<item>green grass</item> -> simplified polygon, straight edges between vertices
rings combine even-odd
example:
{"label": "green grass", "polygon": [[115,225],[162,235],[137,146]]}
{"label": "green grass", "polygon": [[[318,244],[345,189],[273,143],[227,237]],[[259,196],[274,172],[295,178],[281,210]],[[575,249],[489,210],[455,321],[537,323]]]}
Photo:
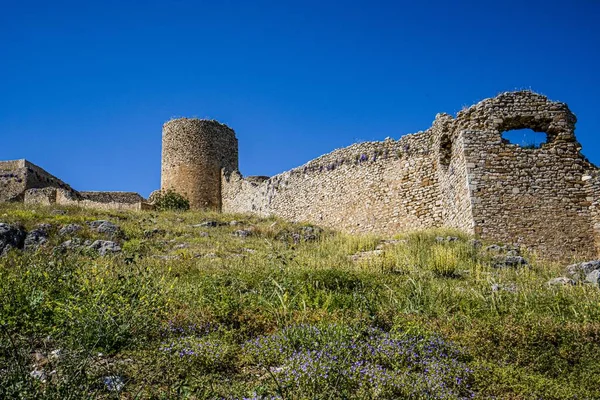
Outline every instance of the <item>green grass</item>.
{"label": "green grass", "polygon": [[[273,218],[208,213],[106,212],[68,208],[66,215],[54,215],[51,209],[0,204],[0,222],[19,223],[31,230],[38,223],[52,223],[50,242],[36,254],[14,251],[0,261],[0,398],[46,399],[87,398],[227,398],[420,398],[573,399],[600,399],[600,362],[600,290],[594,286],[547,287],[547,280],[564,274],[562,265],[540,262],[530,255],[531,266],[518,269],[493,269],[488,255],[472,247],[467,236],[457,232],[439,230],[399,235],[381,248],[381,237],[353,236],[324,230],[316,241],[293,242],[291,233],[302,233],[302,226]],[[56,234],[61,225],[107,219],[123,228],[122,254],[104,258],[88,253],[57,253],[51,249],[65,239]],[[86,227],[76,235],[84,239],[104,238]],[[224,223],[214,228],[191,227],[208,219]],[[458,236],[458,241],[437,243],[436,236]],[[253,232],[245,239],[232,234],[242,228]],[[111,391],[105,380],[121,383],[118,391]],[[353,259],[352,254],[377,250],[369,256]],[[30,375],[34,369],[46,376],[43,380]],[[491,290],[494,284],[517,290]]]}

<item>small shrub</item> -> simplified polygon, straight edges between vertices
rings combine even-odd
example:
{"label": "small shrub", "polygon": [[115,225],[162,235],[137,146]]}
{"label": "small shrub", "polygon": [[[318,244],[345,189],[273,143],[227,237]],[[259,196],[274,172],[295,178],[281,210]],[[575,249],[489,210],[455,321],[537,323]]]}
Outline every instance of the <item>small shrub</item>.
{"label": "small shrub", "polygon": [[190,209],[189,200],[182,195],[172,190],[168,189],[169,190],[159,192],[155,197],[154,205],[157,211],[186,211]]}

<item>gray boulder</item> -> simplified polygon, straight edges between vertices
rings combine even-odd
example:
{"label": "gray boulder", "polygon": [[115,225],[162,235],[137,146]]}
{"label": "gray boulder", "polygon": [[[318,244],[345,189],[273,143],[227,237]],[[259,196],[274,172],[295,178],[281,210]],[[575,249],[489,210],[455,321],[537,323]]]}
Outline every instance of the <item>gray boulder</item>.
{"label": "gray boulder", "polygon": [[585,276],[585,281],[593,284],[598,285],[600,284],[600,270],[594,270]]}
{"label": "gray boulder", "polygon": [[23,248],[26,235],[25,230],[20,227],[3,223],[0,223],[0,256],[5,255],[11,248],[21,249]]}
{"label": "gray boulder", "polygon": [[120,227],[109,221],[101,220],[96,220],[98,221],[93,221],[89,223],[90,228],[95,231],[99,233],[105,234],[112,237],[120,235],[121,233]]}
{"label": "gray boulder", "polygon": [[244,238],[248,237],[252,235],[252,232],[248,230],[236,230],[233,234],[234,236],[238,236],[239,237]]}
{"label": "gray boulder", "polygon": [[76,224],[67,224],[62,227],[59,231],[59,235],[62,236],[69,236],[74,234],[80,231],[82,228],[80,225]]}
{"label": "gray boulder", "polygon": [[48,234],[46,230],[37,228],[31,231],[27,234],[24,240],[24,249],[27,251],[33,251],[37,250],[40,246],[44,245],[48,240]]}
{"label": "gray boulder", "polygon": [[209,221],[205,221],[201,223],[193,225],[191,226],[194,227],[216,227],[226,225],[225,223],[217,222],[219,221],[210,220]]}
{"label": "gray boulder", "polygon": [[567,277],[559,277],[551,279],[547,283],[547,285],[552,286],[571,286],[577,284],[574,280]]}
{"label": "gray boulder", "polygon": [[514,268],[522,266],[528,265],[528,263],[522,256],[512,255],[505,255],[507,256],[496,257],[494,260],[493,267],[498,268]]}
{"label": "gray boulder", "polygon": [[117,253],[121,251],[121,247],[116,243],[112,241],[96,240],[88,246],[88,248],[97,251],[101,256],[105,256],[111,254]]}
{"label": "gray boulder", "polygon": [[600,260],[595,260],[591,261],[568,265],[566,268],[567,273],[576,280],[582,280],[586,278],[591,272],[595,271],[600,270]]}
{"label": "gray boulder", "polygon": [[73,238],[62,243],[54,249],[57,251],[63,253],[69,250],[77,250],[82,248],[83,246],[80,238]]}

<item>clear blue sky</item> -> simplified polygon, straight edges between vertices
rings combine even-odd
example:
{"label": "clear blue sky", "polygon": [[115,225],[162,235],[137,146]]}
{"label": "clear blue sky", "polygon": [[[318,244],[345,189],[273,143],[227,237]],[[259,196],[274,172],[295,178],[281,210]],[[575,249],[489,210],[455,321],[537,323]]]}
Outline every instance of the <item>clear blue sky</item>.
{"label": "clear blue sky", "polygon": [[260,1],[47,1],[3,0],[0,23],[0,159],[27,158],[80,190],[133,190],[145,195],[159,187],[161,132],[162,122],[180,116],[218,119],[235,129],[240,144],[240,169],[244,175],[275,175],[334,149],[364,140],[379,140],[427,129],[438,112],[456,113],[461,108],[503,91],[528,88],[569,104],[579,119],[576,133],[589,160],[600,165],[600,0],[492,1]]}

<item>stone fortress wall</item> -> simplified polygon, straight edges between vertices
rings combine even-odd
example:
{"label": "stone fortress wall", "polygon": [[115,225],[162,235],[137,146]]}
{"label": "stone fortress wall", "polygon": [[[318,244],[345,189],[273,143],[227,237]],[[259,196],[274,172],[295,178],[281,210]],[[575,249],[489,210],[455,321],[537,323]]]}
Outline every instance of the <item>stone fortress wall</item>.
{"label": "stone fortress wall", "polygon": [[600,171],[596,170],[585,176],[582,178],[585,180],[588,191],[588,196],[586,200],[590,202],[591,204],[590,208],[592,224],[595,236],[596,253],[600,254]]}
{"label": "stone fortress wall", "polygon": [[6,201],[23,200],[25,191],[29,189],[51,187],[57,187],[69,192],[74,190],[70,186],[41,168],[33,164],[26,160],[22,159],[21,160],[5,161],[0,161],[0,201]]}
{"label": "stone fortress wall", "polygon": [[[593,257],[598,253],[593,245],[595,238],[590,207],[589,194],[583,177],[596,168],[580,154],[581,147],[574,135],[576,118],[564,103],[550,102],[546,97],[529,92],[505,94],[482,102],[457,114],[454,130],[454,136],[462,136],[464,144],[464,153],[469,163],[468,174],[473,208],[474,232],[482,237],[498,241],[519,243],[538,250],[542,254],[558,257],[578,254],[587,257]],[[527,128],[547,134],[547,142],[539,148],[525,148],[502,140],[502,132],[522,128]]]}
{"label": "stone fortress wall", "polygon": [[74,206],[101,209],[141,210],[149,208],[143,197],[136,193],[126,192],[78,192],[62,181],[41,168],[22,158],[21,160],[5,161],[0,162],[0,202],[11,201],[18,201],[30,204]]}
{"label": "stone fortress wall", "polygon": [[[239,172],[222,173],[222,212],[250,212],[262,215],[277,215],[287,219],[312,222],[351,232],[373,232],[393,234],[403,231],[435,227],[453,227],[492,241],[518,244],[534,249],[547,258],[594,257],[600,255],[600,218],[598,169],[580,154],[581,147],[574,136],[575,117],[564,103],[550,101],[544,96],[527,91],[504,93],[459,112],[455,118],[439,113],[430,129],[395,140],[361,143],[333,151],[302,166],[267,179],[244,179]],[[526,148],[503,140],[502,132],[524,128],[546,133],[548,141],[539,148]]]}
{"label": "stone fortress wall", "polygon": [[[600,257],[600,171],[580,153],[581,147],[574,135],[576,118],[564,103],[550,101],[544,96],[528,91],[502,93],[461,111],[455,117],[438,113],[430,129],[393,140],[359,143],[329,153],[291,170],[272,177],[243,177],[238,169],[238,142],[232,129],[216,121],[183,118],[171,120],[163,125],[162,144],[161,190],[171,189],[187,196],[193,209],[208,209],[226,212],[276,215],[290,220],[311,222],[349,232],[390,234],[434,227],[456,228],[490,241],[519,244],[536,250],[546,258]],[[140,210],[150,207],[139,194],[120,192],[78,192],[47,172],[25,160],[0,162],[0,200],[114,209]],[[527,128],[546,133],[547,142],[539,148],[529,148],[510,143],[502,138],[503,131]]]}

